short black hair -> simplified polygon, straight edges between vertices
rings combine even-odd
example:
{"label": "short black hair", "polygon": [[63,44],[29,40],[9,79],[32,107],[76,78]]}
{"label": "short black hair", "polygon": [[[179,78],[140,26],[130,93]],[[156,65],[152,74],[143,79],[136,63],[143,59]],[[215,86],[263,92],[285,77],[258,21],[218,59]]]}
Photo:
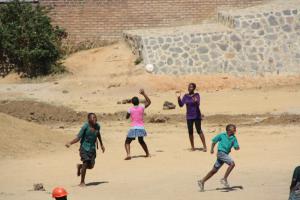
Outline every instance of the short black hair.
{"label": "short black hair", "polygon": [[131,103],[136,106],[139,105],[139,98],[138,97],[134,97],[131,99]]}
{"label": "short black hair", "polygon": [[195,83],[191,83],[188,85],[192,85],[195,90],[196,88],[196,84]]}
{"label": "short black hair", "polygon": [[87,117],[89,120],[92,115],[96,116],[96,114],[94,113],[88,113]]}
{"label": "short black hair", "polygon": [[230,128],[236,129],[236,125],[232,124],[228,124],[226,127],[226,131],[228,131],[232,129]]}

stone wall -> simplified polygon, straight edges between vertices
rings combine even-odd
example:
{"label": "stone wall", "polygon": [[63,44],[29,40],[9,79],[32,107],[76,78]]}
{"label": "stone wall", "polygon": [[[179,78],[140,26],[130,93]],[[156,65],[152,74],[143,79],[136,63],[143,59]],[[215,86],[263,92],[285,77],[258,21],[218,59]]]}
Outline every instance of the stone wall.
{"label": "stone wall", "polygon": [[50,14],[54,23],[65,28],[69,34],[69,39],[78,43],[85,41],[114,40],[120,39],[122,35],[122,31],[143,28],[164,27],[199,23],[202,20],[210,18],[216,15],[217,8],[224,6],[230,7],[234,6],[241,7],[246,7],[256,5],[269,0],[170,0],[166,1],[162,0],[80,0],[39,0],[40,4],[45,6],[49,6],[53,8]]}
{"label": "stone wall", "polygon": [[280,73],[291,74],[300,72],[300,2],[291,4],[283,3],[277,3],[250,9],[230,11],[220,11],[218,15],[218,23],[212,24],[205,24],[194,26],[179,27],[176,29],[159,29],[144,31],[133,31],[125,32],[125,38],[131,45],[135,53],[139,53],[144,60],[144,64],[153,64],[155,69],[153,73],[162,74],[179,74],[200,73],[204,74],[219,73],[228,73],[237,75],[242,74],[253,74]]}

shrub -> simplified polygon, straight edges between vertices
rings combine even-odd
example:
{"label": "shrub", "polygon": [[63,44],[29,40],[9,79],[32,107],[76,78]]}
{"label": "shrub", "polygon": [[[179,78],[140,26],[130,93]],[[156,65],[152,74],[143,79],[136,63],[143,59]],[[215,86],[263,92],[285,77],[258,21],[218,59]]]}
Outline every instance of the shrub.
{"label": "shrub", "polygon": [[63,67],[59,61],[62,57],[64,53],[62,49],[62,41],[66,36],[66,32],[58,26],[54,27],[51,24],[51,19],[47,15],[49,11],[47,8],[39,5],[33,5],[16,0],[6,4],[0,5],[0,72],[4,77],[10,70],[14,70],[23,76],[32,77],[44,75],[63,70]]}

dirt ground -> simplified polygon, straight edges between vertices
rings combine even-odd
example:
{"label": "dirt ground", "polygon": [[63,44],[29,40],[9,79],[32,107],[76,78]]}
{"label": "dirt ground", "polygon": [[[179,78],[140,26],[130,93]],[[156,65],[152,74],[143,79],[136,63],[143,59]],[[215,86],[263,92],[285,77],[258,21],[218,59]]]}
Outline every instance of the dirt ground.
{"label": "dirt ground", "polygon": [[[125,44],[118,43],[110,46],[76,53],[65,60],[65,64],[71,73],[62,76],[42,78],[31,80],[19,79],[14,73],[0,80],[0,123],[2,139],[0,141],[0,169],[2,173],[0,177],[0,199],[12,200],[27,199],[34,200],[51,199],[50,192],[54,186],[64,186],[70,194],[69,199],[83,199],[92,200],[101,198],[109,200],[122,199],[127,200],[143,199],[147,200],[168,199],[180,200],[185,199],[249,199],[276,200],[287,199],[289,186],[293,169],[299,164],[300,150],[299,142],[300,120],[300,76],[235,77],[227,76],[156,76],[144,72],[141,65],[133,65],[135,58]],[[190,152],[185,121],[185,108],[170,110],[163,110],[162,106],[165,100],[176,104],[175,90],[181,90],[184,94],[188,82],[196,82],[201,95],[201,109],[204,116],[203,127],[209,146],[211,138],[223,130],[226,123],[236,123],[238,127],[237,137],[241,146],[241,150],[232,152],[232,156],[237,163],[230,179],[232,190],[224,189],[219,182],[226,168],[224,168],[206,184],[206,192],[200,193],[196,183],[198,179],[205,175],[215,162],[215,156],[201,151]],[[98,151],[95,169],[88,171],[87,178],[88,188],[78,188],[79,180],[76,176],[75,166],[79,161],[78,144],[68,149],[63,145],[76,135],[88,112],[96,112],[102,127],[102,135],[106,149],[104,154]],[[125,151],[123,146],[129,124],[124,118],[124,114],[130,105],[116,102],[133,97],[141,87],[145,88],[153,103],[146,112],[146,128],[149,134],[146,138],[152,157],[146,159],[137,141],[133,142],[132,151],[134,158],[130,161],[124,161]],[[43,183],[46,191],[32,191],[33,183]],[[165,119],[165,123],[150,123],[156,118]],[[200,141],[196,135],[197,148],[201,148]]]}

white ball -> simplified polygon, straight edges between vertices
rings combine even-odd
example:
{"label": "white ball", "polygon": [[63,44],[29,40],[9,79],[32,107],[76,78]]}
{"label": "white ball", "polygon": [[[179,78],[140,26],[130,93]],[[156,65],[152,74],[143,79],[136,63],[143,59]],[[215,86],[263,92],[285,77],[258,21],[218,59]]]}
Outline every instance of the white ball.
{"label": "white ball", "polygon": [[146,68],[146,71],[150,73],[151,72],[153,72],[154,68],[153,64],[147,64],[145,68]]}

